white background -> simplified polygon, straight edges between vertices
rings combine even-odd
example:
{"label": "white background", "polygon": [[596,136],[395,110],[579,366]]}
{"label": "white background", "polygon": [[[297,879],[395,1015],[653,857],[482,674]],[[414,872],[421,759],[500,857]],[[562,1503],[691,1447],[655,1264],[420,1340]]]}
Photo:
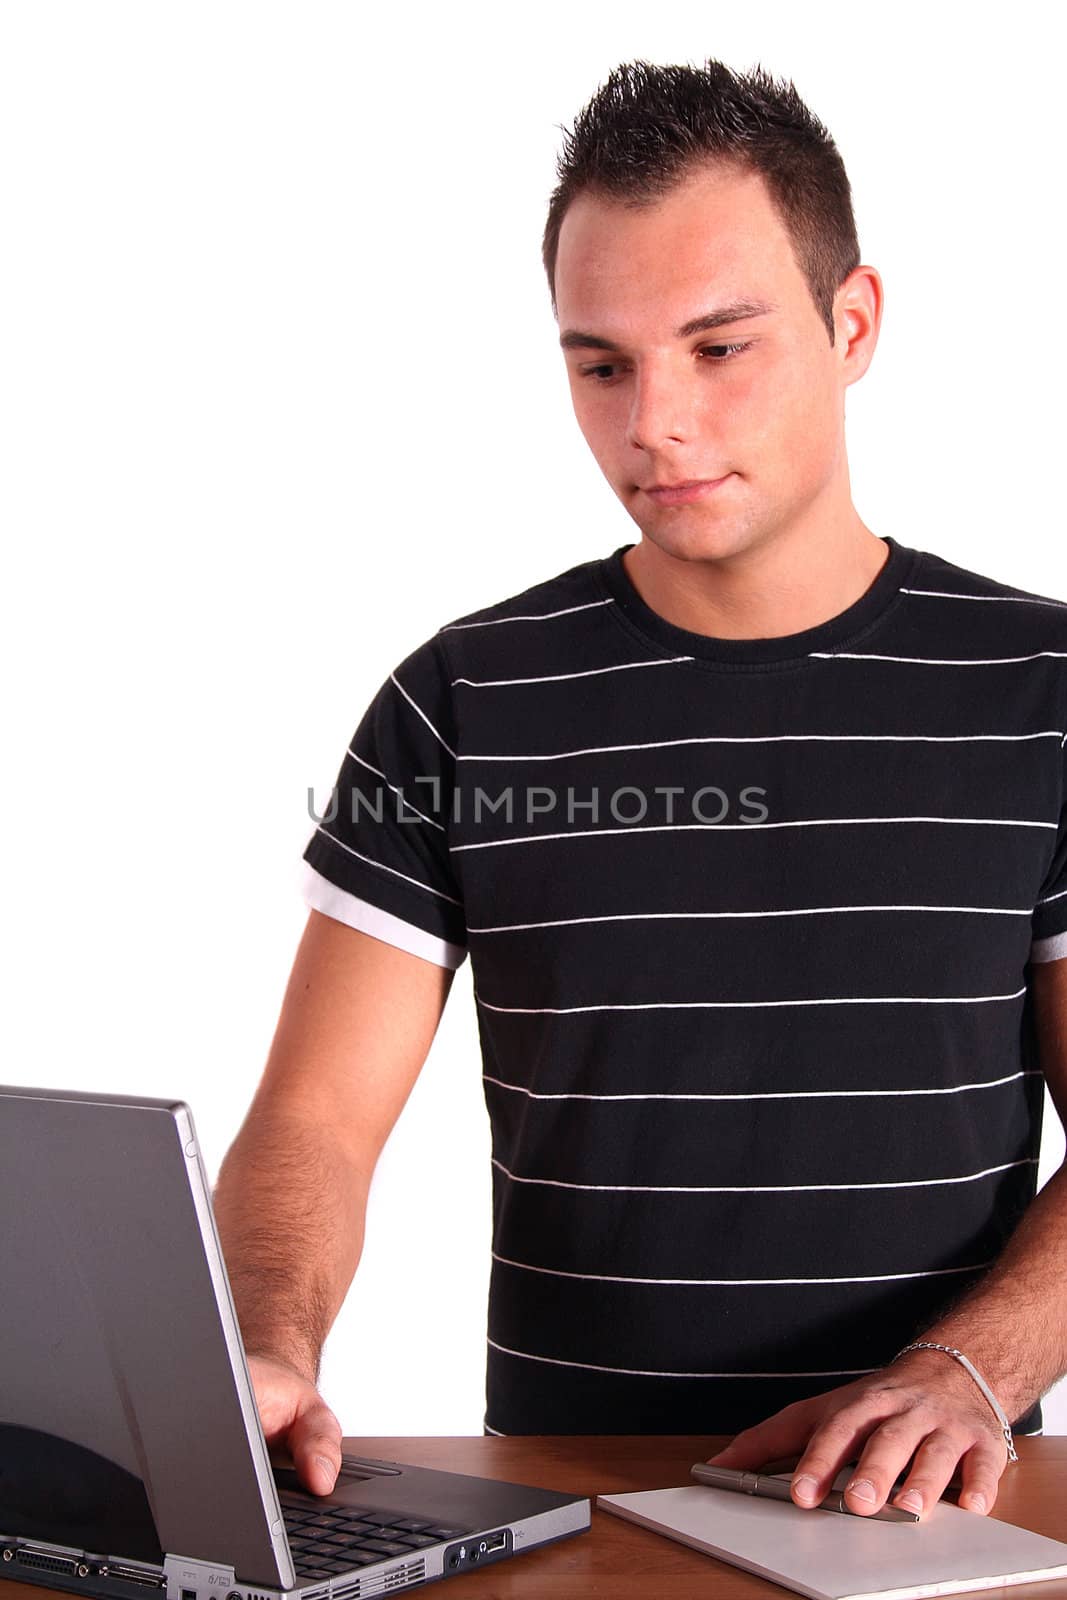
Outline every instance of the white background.
{"label": "white background", "polygon": [[[311,784],[323,800],[361,713],[388,671],[442,623],[639,536],[585,449],[572,416],[538,249],[560,131],[618,61],[724,61],[788,76],[835,136],[852,180],[863,259],[882,271],[887,303],[876,362],[847,398],[854,503],[871,528],[1013,585],[1067,598],[1061,507],[1060,57],[1035,5],[1013,4],[1009,29],[979,33],[969,4],[869,10],[850,4],[540,4],[523,14],[501,6],[226,3],[9,3],[0,11],[1,475],[9,542],[4,589],[6,978],[2,1078],[8,1082],[179,1097],[191,1102],[213,1179],[259,1079],[305,911],[296,889]],[[383,1157],[373,1190],[365,1259],[326,1350],[322,1386],[348,1433],[480,1433],[489,1224],[488,1135],[468,962],[460,972],[426,1068]],[[1040,1182],[1063,1159],[1064,1137],[1049,1101]],[[1046,1403],[1046,1431],[1067,1433],[1067,1384]]]}

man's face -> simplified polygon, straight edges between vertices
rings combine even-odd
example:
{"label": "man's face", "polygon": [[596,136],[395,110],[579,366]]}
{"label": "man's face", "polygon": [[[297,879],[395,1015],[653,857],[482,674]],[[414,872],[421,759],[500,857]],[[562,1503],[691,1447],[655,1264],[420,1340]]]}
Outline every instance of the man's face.
{"label": "man's face", "polygon": [[[843,392],[870,361],[850,354],[846,320],[840,316],[834,348],[760,175],[720,166],[701,168],[655,203],[636,209],[590,194],[580,194],[565,213],[560,233],[555,282],[558,317],[577,421],[604,474],[645,537],[667,553],[687,560],[728,556],[767,542],[810,519],[847,484],[843,434]],[[770,307],[751,318],[737,315],[713,329],[686,326],[741,301]],[[654,487],[720,479],[717,486],[659,494]]]}

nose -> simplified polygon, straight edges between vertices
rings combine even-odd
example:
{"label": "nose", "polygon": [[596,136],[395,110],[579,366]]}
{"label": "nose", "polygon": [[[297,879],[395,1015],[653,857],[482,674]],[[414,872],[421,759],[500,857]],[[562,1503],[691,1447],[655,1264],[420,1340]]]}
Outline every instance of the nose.
{"label": "nose", "polygon": [[627,433],[628,441],[638,450],[655,451],[667,442],[684,443],[693,435],[692,399],[678,374],[667,369],[647,367],[636,375]]}

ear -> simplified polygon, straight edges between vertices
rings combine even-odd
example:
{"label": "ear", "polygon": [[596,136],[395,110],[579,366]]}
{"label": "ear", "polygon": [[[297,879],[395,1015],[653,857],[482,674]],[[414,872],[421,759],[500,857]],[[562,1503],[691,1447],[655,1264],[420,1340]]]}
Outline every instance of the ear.
{"label": "ear", "polygon": [[863,376],[871,362],[877,344],[883,308],[884,294],[881,276],[873,266],[860,265],[853,270],[838,288],[834,298],[835,349],[841,364],[843,382],[848,386]]}

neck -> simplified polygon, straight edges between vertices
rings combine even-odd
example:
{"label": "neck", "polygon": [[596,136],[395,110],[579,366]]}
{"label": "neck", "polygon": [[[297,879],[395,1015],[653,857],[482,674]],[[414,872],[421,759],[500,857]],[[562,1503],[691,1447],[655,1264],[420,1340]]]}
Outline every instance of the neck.
{"label": "neck", "polygon": [[676,556],[646,537],[623,556],[624,568],[642,599],[665,620],[689,631],[721,638],[770,638],[794,634],[824,623],[853,605],[869,588],[889,556],[889,547],[863,524],[855,513],[840,526],[776,531],[762,541],[720,556]]}

